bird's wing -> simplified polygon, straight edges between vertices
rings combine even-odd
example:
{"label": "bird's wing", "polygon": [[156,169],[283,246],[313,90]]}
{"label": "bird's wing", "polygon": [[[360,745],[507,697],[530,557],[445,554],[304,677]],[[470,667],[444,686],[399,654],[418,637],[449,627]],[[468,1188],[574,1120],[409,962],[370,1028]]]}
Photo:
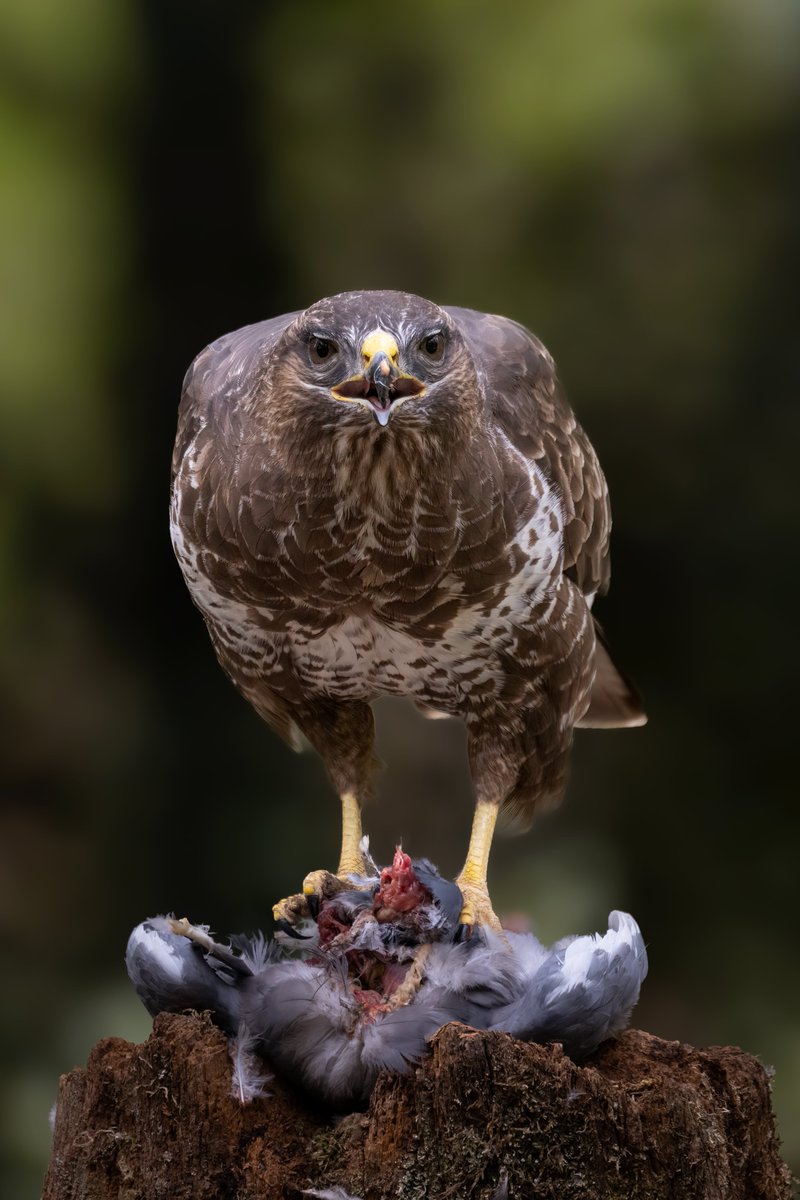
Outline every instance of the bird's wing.
{"label": "bird's wing", "polygon": [[610,571],[608,547],[611,522],[607,486],[595,452],[562,393],[553,361],[545,347],[523,326],[506,318],[455,307],[446,309],[462,331],[471,350],[483,386],[489,409],[506,438],[528,459],[536,462],[560,494],[564,513],[564,573],[574,581],[586,597],[607,591]]}
{"label": "bird's wing", "polygon": [[570,1056],[577,1059],[586,1058],[603,1041],[626,1027],[648,969],[646,947],[637,923],[629,914],[614,910],[609,915],[609,927],[607,933],[563,938],[542,955],[543,949],[531,934],[510,935],[510,949],[519,967],[518,992],[514,999],[492,1013],[488,1027],[508,1032],[520,1040],[559,1041]]}
{"label": "bird's wing", "polygon": [[[200,353],[189,368],[184,381],[173,461],[173,519],[190,541],[207,546],[222,564],[242,559],[241,539],[258,539],[258,531],[250,519],[254,499],[249,493],[248,462],[242,460],[243,426],[276,342],[298,313],[290,313],[237,330],[217,340]],[[297,732],[289,707],[266,680],[256,680],[244,693],[265,721],[292,746],[298,746]],[[258,591],[258,573],[236,575],[239,601],[271,598],[249,593]],[[235,662],[230,658],[223,644],[214,639],[216,652],[225,671],[239,687]],[[225,572],[214,581],[224,587]],[[269,524],[266,509],[262,515],[262,524]]]}
{"label": "bird's wing", "polygon": [[213,427],[221,425],[235,403],[246,403],[261,377],[261,364],[266,362],[279,337],[299,314],[291,312],[242,328],[215,340],[197,356],[186,373],[179,410],[177,434],[172,462],[173,477],[177,474],[187,449],[193,440],[200,425],[207,423]]}
{"label": "bird's wing", "polygon": [[[564,574],[577,586],[590,604],[595,594],[607,592],[610,575],[609,544],[611,517],[606,481],[592,445],[576,419],[560,387],[553,358],[539,340],[523,326],[507,318],[460,308],[447,309],[467,339],[484,389],[488,407],[503,435],[530,461],[536,462],[560,494],[564,517]],[[588,727],[617,727],[643,725],[646,720],[637,690],[612,660],[600,627],[596,624],[596,674],[589,708],[578,724]]]}

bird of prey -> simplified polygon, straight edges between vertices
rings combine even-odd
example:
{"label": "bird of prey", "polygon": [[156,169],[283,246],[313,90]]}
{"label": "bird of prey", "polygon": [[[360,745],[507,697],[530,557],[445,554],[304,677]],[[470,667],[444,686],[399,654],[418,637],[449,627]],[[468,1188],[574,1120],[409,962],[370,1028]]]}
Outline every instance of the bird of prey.
{"label": "bird of prey", "polygon": [[[224,671],[274,731],[294,745],[302,733],[321,755],[342,805],[342,848],[336,875],[344,881],[363,872],[361,807],[371,793],[374,767],[372,699],[386,695],[412,697],[424,711],[460,717],[465,722],[476,806],[466,860],[457,881],[463,896],[462,925],[499,926],[487,892],[487,865],[496,818],[502,808],[525,826],[538,808],[558,802],[564,789],[569,750],[575,726],[636,726],[645,721],[636,692],[613,664],[591,610],[594,597],[608,588],[610,512],[606,484],[594,451],[563,396],[551,356],[533,334],[510,319],[432,302],[406,292],[347,292],[225,335],[197,356],[185,379],[173,465],[171,527],[174,550]],[[332,876],[318,870],[305,877],[302,894],[275,905],[276,919],[295,923]]]}

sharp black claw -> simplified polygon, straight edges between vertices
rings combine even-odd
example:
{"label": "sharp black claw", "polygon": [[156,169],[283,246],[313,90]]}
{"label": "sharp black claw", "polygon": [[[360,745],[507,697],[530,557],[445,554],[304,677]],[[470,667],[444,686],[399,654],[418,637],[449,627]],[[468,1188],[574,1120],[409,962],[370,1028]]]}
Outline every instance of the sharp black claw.
{"label": "sharp black claw", "polygon": [[320,897],[316,894],[310,894],[305,897],[309,913],[312,919],[316,921],[319,914],[320,904]]}
{"label": "sharp black claw", "polygon": [[275,929],[286,934],[295,939],[300,940],[309,940],[309,935],[304,935],[298,932],[284,917],[275,921]]}
{"label": "sharp black claw", "polygon": [[460,923],[457,928],[454,937],[454,941],[457,943],[466,943],[471,938],[473,931],[473,926],[469,924]]}

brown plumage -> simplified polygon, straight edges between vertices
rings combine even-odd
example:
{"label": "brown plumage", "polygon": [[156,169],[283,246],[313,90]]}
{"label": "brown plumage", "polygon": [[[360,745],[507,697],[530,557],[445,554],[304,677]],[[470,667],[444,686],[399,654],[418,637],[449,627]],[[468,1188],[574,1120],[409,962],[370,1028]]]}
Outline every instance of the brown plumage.
{"label": "brown plumage", "polygon": [[575,725],[635,725],[644,721],[636,696],[614,667],[590,613],[592,599],[608,587],[610,516],[606,484],[593,450],[560,391],[552,358],[532,333],[508,319],[436,304],[401,292],[353,292],[232,333],[201,352],[186,376],[173,466],[172,531],[175,550],[194,600],[203,614],[222,667],[268,723],[290,742],[300,729],[321,753],[345,807],[345,837],[340,872],[357,869],[358,808],[371,791],[373,723],[369,700],[384,694],[402,695],[466,721],[479,814],[461,883],[481,894],[465,905],[465,920],[490,918],[484,872],[495,814],[502,805],[527,823],[538,806],[559,801]]}

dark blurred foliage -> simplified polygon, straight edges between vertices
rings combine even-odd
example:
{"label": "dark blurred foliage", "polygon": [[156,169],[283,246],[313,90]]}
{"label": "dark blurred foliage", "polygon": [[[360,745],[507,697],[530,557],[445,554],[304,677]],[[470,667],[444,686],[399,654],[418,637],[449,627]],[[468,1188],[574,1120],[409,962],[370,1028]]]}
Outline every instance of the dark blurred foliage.
{"label": "dark blurred foliage", "polygon": [[[284,749],[226,684],[171,556],[166,518],[169,461],[181,375],[195,353],[222,332],[350,287],[402,287],[447,302],[504,312],[532,326],[550,347],[608,474],[615,512],[614,586],[598,610],[618,657],[640,681],[652,720],[645,731],[578,735],[568,804],[524,837],[497,844],[490,875],[498,909],[528,911],[543,937],[603,928],[610,907],[632,910],[647,934],[652,966],[636,1021],[666,1038],[738,1043],[777,1067],[776,1100],[789,1153],[800,1159],[800,1025],[798,1021],[796,736],[791,703],[796,687],[797,314],[800,96],[797,9],[792,0],[633,0],[379,5],[189,0],[17,0],[0,13],[0,297],[2,636],[4,800],[0,825],[0,910],[4,964],[0,1016],[6,1066],[0,1101],[4,1196],[35,1196],[48,1142],[46,1116],[59,1073],[81,1062],[99,1036],[144,1037],[148,1024],[125,980],[121,957],[130,926],[153,911],[175,909],[224,932],[264,924],[273,901],[337,855],[337,809],[317,760]],[[455,873],[466,843],[471,803],[460,727],[420,721],[396,703],[381,708],[382,798],[366,818],[379,858],[399,839]]]}

